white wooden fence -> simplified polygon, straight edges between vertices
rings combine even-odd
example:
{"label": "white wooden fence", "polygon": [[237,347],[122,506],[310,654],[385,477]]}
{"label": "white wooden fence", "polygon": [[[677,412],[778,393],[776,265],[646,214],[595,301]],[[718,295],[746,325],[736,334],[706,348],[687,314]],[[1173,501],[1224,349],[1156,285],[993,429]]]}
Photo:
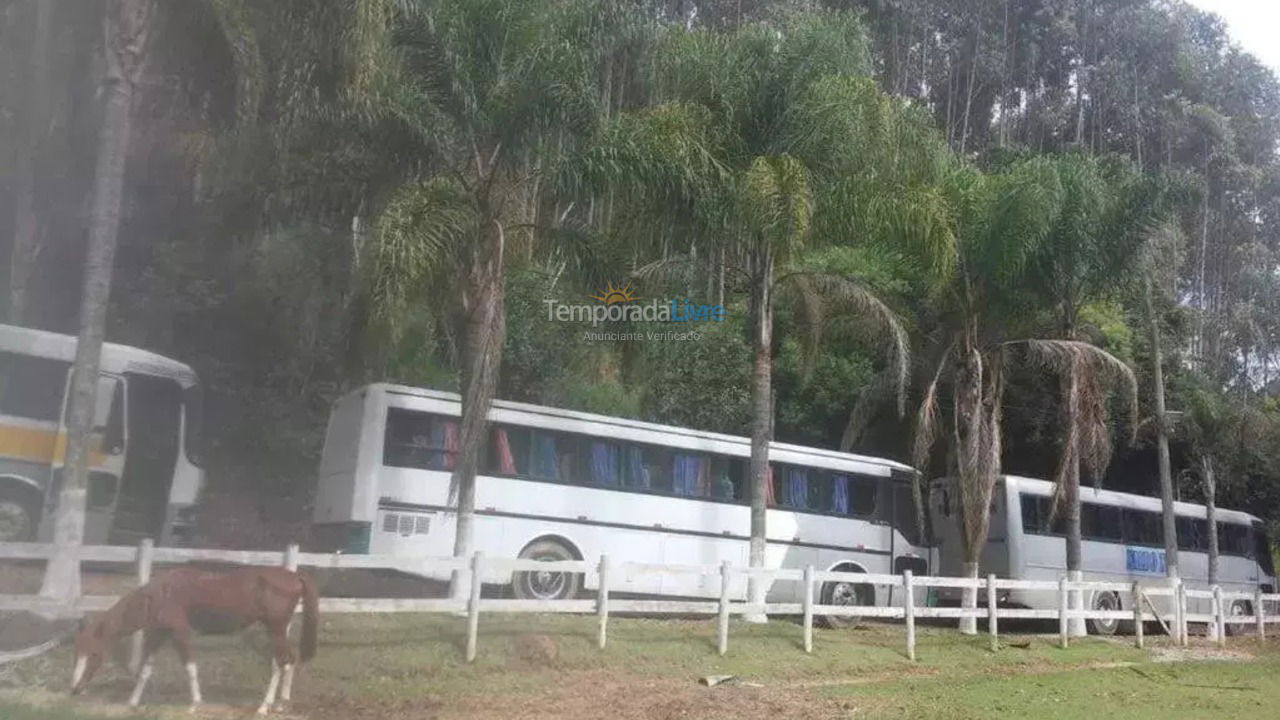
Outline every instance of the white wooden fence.
{"label": "white wooden fence", "polygon": [[[597,647],[606,647],[609,614],[622,613],[717,616],[718,653],[727,652],[730,616],[761,613],[802,616],[803,650],[812,652],[814,615],[905,620],[907,658],[916,659],[916,620],[928,618],[986,618],[992,651],[999,648],[999,620],[1024,619],[1058,620],[1061,647],[1069,644],[1069,621],[1073,618],[1132,621],[1136,646],[1144,646],[1143,623],[1157,622],[1182,645],[1189,643],[1188,624],[1209,623],[1220,645],[1225,642],[1227,624],[1255,625],[1257,635],[1265,637],[1267,623],[1280,622],[1280,615],[1267,615],[1265,608],[1280,605],[1280,594],[1226,592],[1216,586],[1210,590],[1189,590],[1180,581],[1144,583],[1078,581],[1025,581],[996,578],[916,577],[909,571],[896,575],[797,569],[757,569],[730,565],[612,564],[606,555],[597,561],[543,561],[485,556],[417,558],[387,556],[303,553],[293,544],[282,552],[217,550],[156,547],[147,539],[136,548],[116,546],[81,546],[79,554],[81,561],[135,564],[138,585],[149,581],[154,563],[210,562],[297,567],[396,570],[416,574],[462,572],[470,585],[468,598],[394,598],[378,599],[320,598],[321,613],[467,613],[466,660],[476,657],[479,619],[482,612],[595,614],[598,620]],[[594,599],[539,600],[481,599],[481,576],[528,571],[595,575],[599,588]],[[609,580],[617,574],[689,574],[720,577],[719,600],[611,599]],[[902,588],[903,605],[877,607],[815,604],[815,590],[830,580]],[[803,602],[754,604],[731,601],[729,589],[735,576],[802,582]],[[921,588],[970,588],[984,597],[972,607],[937,607],[916,605],[914,590]],[[998,608],[1000,591],[1055,591],[1059,600],[1057,610]],[[1127,599],[1128,610],[1077,610],[1068,608],[1068,598],[1073,591],[1110,592]],[[0,610],[67,610],[68,602],[25,595],[0,595]],[[0,560],[45,560],[53,553],[53,545],[30,543],[0,543]],[[107,609],[118,599],[111,596],[82,596],[70,604],[79,612]],[[1175,616],[1167,620],[1154,611],[1150,597],[1171,597]],[[1212,614],[1188,614],[1188,599],[1211,599]],[[1230,615],[1226,609],[1234,600],[1250,601],[1253,615]]]}

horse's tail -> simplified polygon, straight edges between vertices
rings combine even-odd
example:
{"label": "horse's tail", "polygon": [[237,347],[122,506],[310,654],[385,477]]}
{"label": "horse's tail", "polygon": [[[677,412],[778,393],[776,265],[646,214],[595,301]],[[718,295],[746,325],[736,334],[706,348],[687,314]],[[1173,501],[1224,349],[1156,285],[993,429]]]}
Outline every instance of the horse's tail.
{"label": "horse's tail", "polygon": [[318,623],[318,594],[314,582],[307,574],[297,574],[302,586],[303,621],[300,643],[301,662],[307,662],[315,656],[317,647]]}

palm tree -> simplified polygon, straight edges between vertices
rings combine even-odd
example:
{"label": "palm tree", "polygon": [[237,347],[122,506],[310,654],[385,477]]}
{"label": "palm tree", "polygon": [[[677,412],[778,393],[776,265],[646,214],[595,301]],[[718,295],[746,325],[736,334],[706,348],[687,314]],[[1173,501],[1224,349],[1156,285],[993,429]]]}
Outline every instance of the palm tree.
{"label": "palm tree", "polygon": [[[1145,180],[1125,160],[1069,154],[1050,160],[1059,195],[1050,218],[1049,232],[1033,261],[1037,287],[1056,317],[1056,334],[1068,341],[1082,341],[1078,317],[1085,304],[1118,292],[1126,280],[1125,268],[1132,267],[1161,210],[1160,185]],[[1109,413],[1103,383],[1108,375],[1122,379],[1131,415],[1136,417],[1136,383],[1131,372],[1106,354],[1089,351],[1048,355],[1046,359],[1057,362],[1064,445],[1054,477],[1056,489],[1050,515],[1064,512],[1066,541],[1066,568],[1073,581],[1081,577],[1080,479],[1082,471],[1098,484],[1112,456]],[[1085,634],[1083,620],[1072,621],[1072,634]],[[1078,608],[1082,594],[1072,593],[1072,605]],[[1084,344],[1070,346],[1083,351]]]}
{"label": "palm tree", "polygon": [[374,312],[396,337],[412,303],[427,302],[444,308],[460,336],[458,359],[462,407],[458,452],[449,492],[457,501],[456,556],[470,554],[475,476],[486,434],[488,408],[496,389],[505,333],[504,282],[513,229],[537,224],[526,216],[525,194],[541,177],[558,177],[561,164],[594,128],[600,109],[595,85],[604,50],[629,15],[586,0],[538,4],[509,0],[409,2],[387,15],[383,45],[372,44],[384,59],[361,98],[371,112],[395,119],[412,133],[422,156],[419,176],[393,192],[376,221],[376,249],[371,296]]}
{"label": "palm tree", "polygon": [[79,594],[79,560],[75,550],[83,541],[88,466],[99,381],[99,369],[123,194],[125,166],[132,124],[132,100],[144,67],[154,8],[151,0],[118,0],[104,6],[104,105],[93,188],[80,315],[80,325],[67,412],[68,443],[54,520],[53,539],[56,551],[47,564],[40,595],[61,600],[75,599]]}
{"label": "palm tree", "polygon": [[[1000,472],[1002,408],[1007,356],[1011,351],[997,332],[1001,324],[994,319],[1004,314],[1015,318],[1017,304],[1011,302],[1029,261],[1050,229],[1047,220],[1058,198],[1050,169],[1042,162],[1028,161],[991,176],[964,165],[957,165],[938,190],[948,209],[946,232],[953,237],[951,271],[943,284],[939,301],[952,308],[941,358],[925,393],[917,417],[913,456],[915,467],[926,472],[941,426],[938,398],[944,375],[951,379],[953,411],[950,426],[950,468],[960,502],[959,522],[966,576],[977,578],[980,555],[988,534],[990,501]],[[976,618],[963,618],[960,625],[963,632],[976,633]],[[976,605],[976,593],[965,591],[964,606]]]}
{"label": "palm tree", "polygon": [[[688,216],[685,254],[666,256],[641,270],[646,275],[698,260],[713,278],[727,276],[746,293],[753,355],[750,481],[752,506],[750,565],[764,567],[770,447],[773,435],[773,395],[774,311],[781,296],[788,296],[807,320],[807,330],[816,336],[827,304],[871,319],[885,331],[901,409],[908,365],[907,335],[896,315],[858,278],[823,272],[806,262],[806,252],[820,245],[876,242],[913,244],[912,251],[936,241],[928,210],[907,202],[922,177],[928,178],[946,151],[926,120],[878,91],[865,73],[865,41],[854,17],[838,13],[796,13],[769,25],[757,22],[724,34],[671,28],[658,48],[657,107],[619,118],[614,144],[607,144],[593,164],[613,168],[618,177],[663,200],[652,204],[669,217],[673,197]],[[748,592],[751,604],[763,604],[765,583],[753,576]]]}

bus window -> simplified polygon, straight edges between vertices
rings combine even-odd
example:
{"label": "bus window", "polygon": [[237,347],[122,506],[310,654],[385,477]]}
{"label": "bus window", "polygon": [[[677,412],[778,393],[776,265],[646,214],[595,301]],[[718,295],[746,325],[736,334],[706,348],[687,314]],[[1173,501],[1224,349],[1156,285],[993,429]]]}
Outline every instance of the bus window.
{"label": "bus window", "polygon": [[1163,544],[1162,520],[1159,513],[1137,510],[1125,509],[1123,513],[1124,537],[1126,543],[1133,544],[1159,546]]}
{"label": "bus window", "polygon": [[1179,549],[1185,551],[1202,552],[1207,550],[1207,521],[1202,518],[1193,518],[1180,516],[1175,519],[1177,537]]}
{"label": "bus window", "polygon": [[1233,523],[1224,523],[1218,523],[1218,534],[1219,550],[1221,554],[1246,557],[1251,556],[1249,529],[1245,526]]}
{"label": "bus window", "polygon": [[514,477],[526,475],[528,470],[529,448],[529,434],[527,430],[518,427],[498,426],[491,430],[491,440],[485,465],[489,474],[503,477]]}
{"label": "bus window", "polygon": [[621,485],[622,454],[617,444],[593,438],[589,443],[589,468],[591,483],[597,486],[615,488]]}
{"label": "bus window", "polygon": [[391,407],[388,411],[384,441],[383,464],[388,466],[435,470],[452,470],[456,462],[458,449],[458,425],[456,420],[426,413]]}
{"label": "bus window", "polygon": [[0,414],[8,415],[49,422],[58,422],[70,363],[0,351]]}
{"label": "bus window", "polygon": [[782,491],[774,496],[782,498],[780,506],[803,510],[809,508],[809,487],[810,481],[808,469],[792,466],[782,466],[779,473],[782,483]]}
{"label": "bus window", "polygon": [[1253,528],[1254,550],[1254,556],[1258,563],[1260,568],[1265,575],[1274,576],[1275,572],[1271,545],[1269,538],[1264,527],[1259,523],[1255,523]]}
{"label": "bus window", "polygon": [[672,491],[679,495],[697,497],[706,497],[710,495],[710,463],[706,457],[696,453],[677,452],[673,454],[672,473]]}
{"label": "bus window", "polygon": [[1084,539],[1103,542],[1120,542],[1123,538],[1121,516],[1121,511],[1118,507],[1093,503],[1083,503],[1081,510],[1081,534]]}
{"label": "bus window", "polygon": [[744,465],[741,460],[735,458],[716,456],[711,459],[711,498],[725,500],[735,500],[746,496],[741,490],[744,479],[743,474]]}
{"label": "bus window", "polygon": [[623,478],[626,487],[642,490],[653,490],[669,492],[672,488],[670,451],[655,446],[631,445],[626,448]]}
{"label": "bus window", "polygon": [[584,484],[589,484],[588,467],[585,461],[586,443],[580,438],[567,434],[535,430],[531,434],[530,476],[537,479]]}

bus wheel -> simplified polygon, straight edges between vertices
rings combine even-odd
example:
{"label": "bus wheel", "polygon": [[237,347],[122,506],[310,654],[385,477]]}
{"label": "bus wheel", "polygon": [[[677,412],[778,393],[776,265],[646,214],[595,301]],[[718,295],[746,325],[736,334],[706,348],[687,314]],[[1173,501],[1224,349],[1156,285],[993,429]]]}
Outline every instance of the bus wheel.
{"label": "bus wheel", "polygon": [[[512,585],[515,597],[521,599],[553,600],[572,599],[578,594],[582,584],[582,575],[574,573],[543,571],[515,572]],[[561,543],[551,540],[540,540],[529,545],[520,553],[519,558],[551,562],[576,560],[572,553]]]}
{"label": "bus wheel", "polygon": [[[1254,614],[1250,602],[1245,600],[1234,600],[1229,607],[1229,617],[1234,618],[1240,618],[1250,616]],[[1235,623],[1228,622],[1225,625],[1226,634],[1230,636],[1238,636],[1245,633],[1249,624]]]}
{"label": "bus wheel", "polygon": [[34,539],[38,520],[36,512],[31,503],[12,491],[6,491],[0,490],[0,542],[22,542]]}
{"label": "bus wheel", "polygon": [[[824,583],[821,589],[820,604],[836,606],[875,606],[874,586],[867,584],[860,584],[844,581]],[[821,615],[818,619],[822,626],[833,629],[854,627],[861,623],[862,618],[858,615]]]}
{"label": "bus wheel", "polygon": [[[1110,636],[1116,633],[1120,624],[1119,619],[1088,619],[1089,633],[1096,635]],[[1093,610],[1104,611],[1121,611],[1120,601],[1114,593],[1103,592],[1094,597]]]}

